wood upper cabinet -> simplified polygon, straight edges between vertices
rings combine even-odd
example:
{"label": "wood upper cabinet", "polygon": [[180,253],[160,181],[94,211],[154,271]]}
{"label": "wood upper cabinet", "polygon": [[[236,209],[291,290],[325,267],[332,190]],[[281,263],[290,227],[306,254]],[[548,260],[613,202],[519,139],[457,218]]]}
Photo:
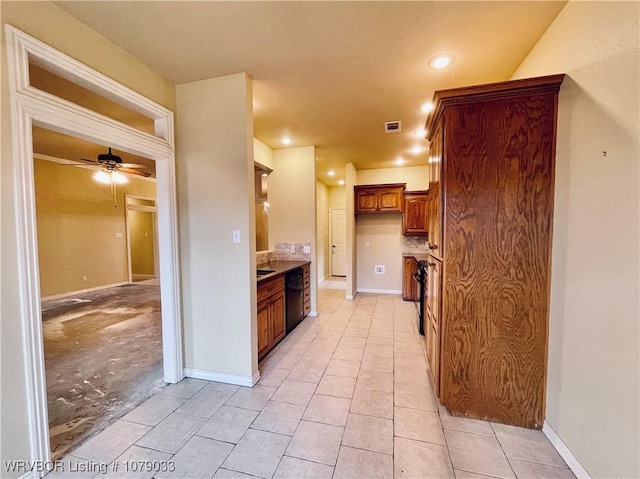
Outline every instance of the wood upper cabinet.
{"label": "wood upper cabinet", "polygon": [[257,314],[258,358],[261,359],[286,335],[286,327],[285,316],[286,312],[285,293],[285,280],[284,276],[280,276],[259,284],[257,294],[258,299]]}
{"label": "wood upper cabinet", "polygon": [[415,281],[414,276],[417,272],[417,260],[413,257],[403,257],[403,299],[406,301],[418,301],[419,297],[419,283]]}
{"label": "wood upper cabinet", "polygon": [[428,235],[428,191],[413,191],[409,192],[405,191],[404,196],[403,227],[403,235]]}
{"label": "wood upper cabinet", "polygon": [[436,319],[427,335],[427,351],[431,368],[436,373],[441,403],[456,415],[539,429],[544,422],[547,364],[551,245],[556,125],[558,94],[564,75],[551,76],[435,92],[435,109],[428,115],[426,128],[431,146],[429,241],[435,247],[431,254],[442,259],[441,272],[430,275],[439,281],[430,287],[428,304],[440,297],[441,311],[439,332]]}
{"label": "wood upper cabinet", "polygon": [[404,204],[403,199],[403,194],[406,184],[401,184],[362,185],[354,186],[354,202],[355,214],[380,213],[402,213]]}

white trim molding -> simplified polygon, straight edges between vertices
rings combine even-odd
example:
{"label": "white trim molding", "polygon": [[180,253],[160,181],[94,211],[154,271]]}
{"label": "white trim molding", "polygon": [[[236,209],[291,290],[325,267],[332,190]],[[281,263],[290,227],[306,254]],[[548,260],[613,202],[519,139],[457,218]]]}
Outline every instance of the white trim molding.
{"label": "white trim molding", "polygon": [[[16,225],[18,274],[16,279],[18,291],[20,317],[23,333],[27,409],[29,422],[30,460],[46,462],[50,460],[50,451],[39,277],[32,136],[32,129],[34,125],[151,159],[156,162],[159,251],[160,261],[164,381],[173,383],[183,379],[182,331],[178,245],[173,113],[169,110],[38,40],[5,23],[5,32],[11,114],[12,152],[14,172],[13,179]],[[148,134],[100,114],[30,86],[29,79],[29,62],[35,63],[56,74],[115,102],[149,117],[154,121],[155,135]]]}
{"label": "white trim molding", "polygon": [[359,293],[365,293],[386,294],[402,294],[402,290],[392,290],[378,289],[362,288],[358,288],[357,291]]}
{"label": "white trim molding", "polygon": [[130,281],[125,281],[103,285],[85,289],[72,291],[53,295],[41,298],[42,301],[59,299],[76,295],[86,293],[107,289],[121,286],[130,284]]}
{"label": "white trim molding", "polygon": [[550,425],[546,421],[543,423],[542,432],[547,438],[558,453],[566,463],[577,479],[591,479],[591,477],[566,445],[561,439]]}
{"label": "white trim molding", "polygon": [[248,387],[252,387],[257,384],[260,378],[260,371],[256,372],[253,377],[236,375],[199,369],[185,368],[185,376],[191,378],[192,378],[225,383]]}

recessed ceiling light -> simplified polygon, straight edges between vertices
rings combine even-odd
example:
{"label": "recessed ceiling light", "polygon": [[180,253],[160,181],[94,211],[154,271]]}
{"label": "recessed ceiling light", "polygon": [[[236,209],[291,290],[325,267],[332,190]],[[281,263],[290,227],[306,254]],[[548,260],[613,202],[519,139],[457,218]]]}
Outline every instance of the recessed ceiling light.
{"label": "recessed ceiling light", "polygon": [[403,165],[405,161],[402,157],[398,157],[395,161],[395,164],[399,166]]}
{"label": "recessed ceiling light", "polygon": [[426,114],[432,111],[434,107],[433,103],[432,102],[428,102],[421,105],[421,112]]}
{"label": "recessed ceiling light", "polygon": [[262,177],[266,177],[269,175],[266,173],[262,173]]}
{"label": "recessed ceiling light", "polygon": [[283,137],[280,141],[282,144],[287,145],[291,144],[292,142],[292,140],[288,137]]}
{"label": "recessed ceiling light", "polygon": [[422,128],[420,129],[418,129],[413,132],[413,136],[417,137],[418,138],[423,139],[425,138],[427,133],[426,130],[427,129]]}
{"label": "recessed ceiling light", "polygon": [[429,60],[428,64],[429,68],[436,69],[441,69],[446,67],[452,64],[455,60],[455,55],[448,53],[437,55]]}
{"label": "recessed ceiling light", "polygon": [[328,176],[332,176],[331,177],[335,175],[335,172],[332,170],[328,171]]}
{"label": "recessed ceiling light", "polygon": [[415,145],[411,148],[410,152],[415,155],[417,155],[425,151],[425,148],[421,146],[417,145]]}
{"label": "recessed ceiling light", "polygon": [[342,186],[343,185],[345,184],[344,180],[340,180],[339,179],[338,184]]}

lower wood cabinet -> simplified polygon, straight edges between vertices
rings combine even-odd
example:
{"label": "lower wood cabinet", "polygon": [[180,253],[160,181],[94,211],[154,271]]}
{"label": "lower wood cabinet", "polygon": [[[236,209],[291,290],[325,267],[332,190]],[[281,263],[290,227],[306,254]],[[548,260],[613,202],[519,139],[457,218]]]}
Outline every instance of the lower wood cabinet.
{"label": "lower wood cabinet", "polygon": [[442,277],[442,262],[431,255],[427,266],[426,283],[424,321],[425,343],[428,362],[433,381],[434,389],[436,396],[440,396],[439,392],[440,388],[440,353],[441,335],[442,287],[441,281]]}
{"label": "lower wood cabinet", "polygon": [[284,275],[259,285],[258,290],[257,321],[258,357],[260,361],[286,334],[285,316],[286,312],[285,293],[284,289],[285,285]]}
{"label": "lower wood cabinet", "polygon": [[309,314],[310,310],[310,267],[308,264],[303,266],[303,285],[304,283],[303,290],[303,315],[306,316]]}
{"label": "lower wood cabinet", "polygon": [[403,260],[403,300],[408,301],[419,301],[419,283],[414,278],[414,276],[417,272],[417,260],[413,257],[404,257]]}

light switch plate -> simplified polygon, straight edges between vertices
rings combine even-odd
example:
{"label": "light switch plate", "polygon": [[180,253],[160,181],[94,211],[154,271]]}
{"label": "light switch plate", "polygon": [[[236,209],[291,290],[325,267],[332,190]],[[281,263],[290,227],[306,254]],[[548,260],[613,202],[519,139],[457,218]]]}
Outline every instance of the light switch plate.
{"label": "light switch plate", "polygon": [[290,245],[290,252],[291,254],[295,254],[296,250],[295,245]]}
{"label": "light switch plate", "polygon": [[304,245],[303,248],[303,253],[307,253],[306,254],[310,253],[310,246],[306,245]]}
{"label": "light switch plate", "polygon": [[233,230],[233,243],[240,243],[240,230]]}

